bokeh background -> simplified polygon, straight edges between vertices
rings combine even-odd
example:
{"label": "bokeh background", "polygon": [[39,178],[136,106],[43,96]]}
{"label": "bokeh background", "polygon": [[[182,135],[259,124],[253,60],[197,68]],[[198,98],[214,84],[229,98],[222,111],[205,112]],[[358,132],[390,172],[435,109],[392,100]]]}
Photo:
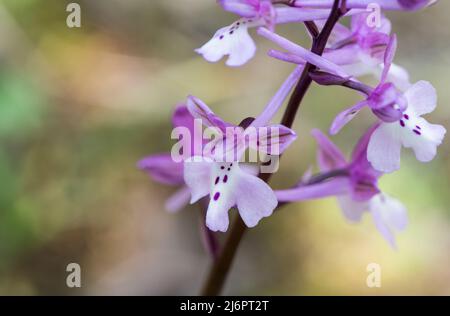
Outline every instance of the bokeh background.
{"label": "bokeh background", "polygon": [[[0,295],[20,295],[197,294],[210,263],[200,238],[198,207],[190,207],[175,215],[164,212],[164,201],[174,190],[152,181],[135,167],[136,161],[151,153],[168,151],[172,145],[170,117],[175,105],[191,93],[200,97],[225,119],[238,123],[243,118],[258,113],[293,67],[269,58],[265,53],[271,45],[259,37],[257,57],[242,68],[227,68],[223,63],[209,64],[193,52],[219,28],[229,24],[237,17],[221,10],[214,0],[102,0],[76,1],[82,6],[82,27],[70,29],[66,26],[66,7],[70,0],[0,0]],[[403,201],[409,209],[410,226],[398,236],[399,251],[393,251],[377,232],[368,214],[359,225],[347,224],[333,198],[291,205],[262,222],[245,236],[225,289],[224,294],[287,295],[313,295],[450,294],[450,234],[449,147],[447,138],[434,161],[425,165],[417,162],[409,151],[404,154],[401,171],[381,179],[382,189]],[[408,68],[414,81],[422,79],[431,81],[439,92],[439,106],[428,120],[450,127],[450,52],[449,1],[441,1],[437,6],[415,13],[388,13],[400,41],[396,62]],[[315,162],[315,144],[309,131],[316,126],[325,131],[338,111],[358,100],[357,95],[343,89],[313,86],[303,104],[295,126],[299,138],[283,157],[281,169],[272,180],[273,188],[285,188],[293,184]],[[374,118],[366,111],[333,139],[348,153]],[[80,263],[82,271],[82,289],[71,289],[66,286],[66,265],[71,262]],[[382,287],[374,289],[366,286],[366,267],[371,261],[382,265]],[[302,24],[278,27],[281,33],[309,46]]]}

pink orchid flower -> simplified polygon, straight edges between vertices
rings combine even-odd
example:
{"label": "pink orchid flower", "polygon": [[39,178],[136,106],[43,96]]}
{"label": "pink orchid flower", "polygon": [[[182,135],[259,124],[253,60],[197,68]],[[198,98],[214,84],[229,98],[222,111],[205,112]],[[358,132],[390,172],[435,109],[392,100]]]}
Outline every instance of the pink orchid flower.
{"label": "pink orchid flower", "polygon": [[[216,152],[209,157],[194,156],[184,162],[184,181],[191,191],[191,204],[206,196],[210,197],[206,218],[206,225],[210,230],[224,232],[228,229],[229,223],[228,210],[235,206],[244,222],[248,227],[255,227],[263,217],[270,216],[278,203],[275,195],[269,185],[258,177],[240,166],[240,155],[246,146],[240,147],[238,156],[233,156],[234,160],[228,161],[219,158]],[[214,128],[222,132],[221,137],[215,148],[219,148],[222,141],[226,140],[230,135],[225,129],[229,127],[240,128],[222,120],[203,102],[199,99],[192,96],[188,98],[187,107],[194,118],[201,119],[204,125],[210,128]],[[279,155],[297,138],[295,132],[281,125],[273,125],[268,128],[275,127],[280,130],[275,141],[268,136],[268,142],[276,141],[279,146]],[[244,130],[242,139],[246,139],[246,133],[250,127]]]}
{"label": "pink orchid flower", "polygon": [[359,222],[366,211],[371,214],[377,229],[393,248],[396,248],[394,232],[402,230],[407,226],[406,208],[397,200],[380,191],[377,182],[382,173],[373,168],[367,159],[367,149],[370,138],[379,125],[374,125],[365,133],[356,146],[353,152],[351,161],[347,162],[341,151],[323,134],[318,130],[314,130],[313,134],[318,144],[318,162],[321,172],[335,172],[336,176],[326,181],[309,185],[304,183],[292,189],[275,191],[279,202],[287,202],[300,201],[331,196],[336,196],[339,204],[346,219],[351,222]]}

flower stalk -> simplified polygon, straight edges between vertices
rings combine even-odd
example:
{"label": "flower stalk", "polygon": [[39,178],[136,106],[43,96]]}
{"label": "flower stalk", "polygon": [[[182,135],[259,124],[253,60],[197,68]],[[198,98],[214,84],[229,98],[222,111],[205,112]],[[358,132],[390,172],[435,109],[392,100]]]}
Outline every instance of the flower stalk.
{"label": "flower stalk", "polygon": [[[206,296],[212,296],[219,295],[221,292],[239,245],[247,229],[247,228],[241,217],[236,216],[230,230],[224,245],[217,259],[213,261],[206,280],[201,291],[201,295]],[[317,68],[313,64],[306,63],[301,76],[294,90],[289,99],[287,107],[282,118],[281,124],[287,127],[292,127],[298,110],[302,101],[312,82],[312,79],[309,73]],[[329,37],[334,27],[339,20],[345,13],[345,1],[335,0],[330,14],[322,30],[313,40],[311,52],[318,55],[322,55],[326,46]],[[272,174],[267,173],[260,174],[260,178],[265,181],[268,182]]]}

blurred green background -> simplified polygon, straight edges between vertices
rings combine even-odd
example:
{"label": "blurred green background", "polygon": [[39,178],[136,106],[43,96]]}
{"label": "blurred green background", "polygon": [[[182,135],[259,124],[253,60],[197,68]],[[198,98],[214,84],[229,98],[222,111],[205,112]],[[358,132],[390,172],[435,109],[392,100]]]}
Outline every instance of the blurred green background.
{"label": "blurred green background", "polygon": [[[197,294],[210,262],[200,241],[198,208],[190,207],[175,216],[164,211],[164,201],[174,189],[151,182],[146,175],[135,168],[136,161],[147,154],[170,150],[170,118],[174,105],[190,94],[200,97],[225,119],[237,123],[243,118],[258,113],[293,67],[269,58],[264,54],[271,45],[259,37],[257,56],[242,68],[227,68],[223,63],[209,64],[192,51],[207,41],[218,28],[230,24],[236,17],[221,10],[214,0],[103,0],[77,1],[82,7],[82,27],[70,29],[66,26],[66,7],[70,0],[0,0],[0,295],[86,294]],[[418,163],[409,151],[404,153],[401,171],[383,178],[380,184],[383,190],[403,201],[409,211],[410,226],[398,236],[399,251],[393,251],[377,232],[368,214],[359,225],[347,224],[333,198],[288,206],[249,231],[240,248],[224,293],[266,295],[277,294],[304,295],[358,294],[365,295],[396,294],[427,294],[450,295],[450,158],[447,138],[434,162],[425,164]],[[431,81],[439,92],[439,107],[428,119],[448,127],[450,116],[450,52],[449,1],[442,1],[436,6],[417,13],[388,13],[400,41],[396,62],[409,70],[413,81],[421,79]],[[325,131],[338,111],[358,100],[357,95],[343,89],[313,86],[302,106],[295,127],[299,138],[283,157],[281,170],[273,177],[273,188],[285,188],[293,184],[315,160],[315,144],[309,131],[316,126]],[[333,139],[348,153],[374,118],[366,111]],[[66,287],[66,265],[71,262],[80,263],[82,271],[82,289]],[[374,289],[366,286],[366,266],[372,262],[381,264],[382,286]],[[309,46],[302,24],[278,27],[280,33]]]}

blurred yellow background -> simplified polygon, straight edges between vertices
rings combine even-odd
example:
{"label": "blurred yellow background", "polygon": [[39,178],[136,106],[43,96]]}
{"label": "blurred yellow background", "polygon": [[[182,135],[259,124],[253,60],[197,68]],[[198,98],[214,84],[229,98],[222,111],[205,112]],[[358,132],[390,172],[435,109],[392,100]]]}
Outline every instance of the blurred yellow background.
{"label": "blurred yellow background", "polygon": [[[69,29],[66,25],[66,7],[72,0],[0,0],[0,295],[89,294],[197,294],[210,262],[200,241],[198,208],[193,205],[175,216],[164,211],[164,201],[174,189],[155,183],[135,167],[136,161],[147,154],[168,151],[172,145],[170,117],[175,105],[190,94],[200,97],[226,120],[238,123],[244,118],[258,113],[294,66],[268,58],[265,53],[271,45],[251,32],[259,45],[256,57],[242,68],[228,68],[223,63],[209,64],[192,51],[207,41],[218,28],[229,24],[237,17],[224,11],[212,0],[104,0],[76,1],[82,7],[82,27]],[[386,294],[427,294],[450,295],[450,165],[449,148],[447,138],[434,161],[427,164],[418,163],[409,151],[404,153],[401,171],[383,178],[380,187],[408,207],[410,224],[397,238],[399,250],[394,252],[377,232],[368,214],[359,225],[347,224],[333,198],[291,205],[262,222],[245,236],[225,289],[225,294],[279,295]],[[438,90],[439,106],[428,120],[448,127],[450,118],[450,31],[448,15],[450,2],[441,0],[438,5],[417,13],[389,12],[394,32],[398,33],[399,47],[395,62],[409,69],[413,82],[422,79],[431,81]],[[357,94],[342,89],[313,86],[303,104],[295,124],[298,139],[283,157],[281,169],[271,181],[273,188],[286,188],[295,183],[307,168],[315,163],[315,144],[309,131],[316,126],[325,132],[337,112],[357,101]],[[366,111],[333,139],[347,154],[374,118]],[[80,263],[82,273],[82,288],[74,289],[66,287],[66,265],[71,262]],[[305,28],[300,25],[279,26],[280,33],[309,46]],[[372,262],[381,264],[382,288],[368,288],[366,266]]]}

